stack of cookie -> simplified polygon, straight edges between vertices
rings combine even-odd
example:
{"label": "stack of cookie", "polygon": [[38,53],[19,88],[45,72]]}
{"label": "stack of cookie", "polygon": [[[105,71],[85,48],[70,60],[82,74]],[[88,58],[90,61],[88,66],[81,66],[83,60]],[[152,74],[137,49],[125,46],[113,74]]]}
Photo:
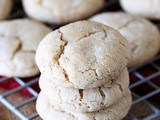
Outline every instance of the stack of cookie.
{"label": "stack of cookie", "polygon": [[38,48],[36,55],[36,61],[39,68],[42,74],[41,75],[39,83],[42,90],[38,98],[36,107],[37,111],[41,117],[45,120],[112,120],[118,120],[124,118],[128,112],[131,105],[131,94],[128,88],[129,84],[129,79],[128,72],[126,67],[130,56],[130,51],[128,43],[124,37],[120,33],[114,29],[96,22],[86,21],[79,21],[65,26],[60,28],[49,34],[43,39]]}

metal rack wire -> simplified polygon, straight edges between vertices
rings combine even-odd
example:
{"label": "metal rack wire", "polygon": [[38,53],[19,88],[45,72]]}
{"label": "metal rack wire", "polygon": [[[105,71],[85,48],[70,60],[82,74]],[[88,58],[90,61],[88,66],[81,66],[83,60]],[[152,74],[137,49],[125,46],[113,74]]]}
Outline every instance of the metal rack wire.
{"label": "metal rack wire", "polygon": [[[125,119],[128,120],[160,120],[160,55],[157,55],[156,57],[149,61],[143,64],[129,70],[130,72],[131,83],[130,88],[132,90],[133,102],[132,107],[128,115]],[[11,90],[8,91],[1,94],[0,95],[0,100],[3,104],[20,118],[20,119],[25,120],[31,120],[37,117],[38,117],[38,115],[35,110],[32,114],[26,115],[20,110],[20,108],[36,100],[37,96],[38,96],[38,92],[31,87],[32,85],[37,83],[38,81],[38,77],[37,77],[35,78],[34,78],[28,82],[26,82],[22,79],[18,78],[12,78],[13,81],[17,82],[20,86]],[[6,98],[9,96],[23,89],[25,89],[29,91],[32,95],[32,96],[25,100],[20,102],[17,104],[13,104]],[[19,0],[14,0],[15,7],[12,12],[11,17],[10,15],[9,19],[21,18],[26,16],[23,10],[22,11],[21,1]],[[103,11],[109,10],[113,11],[114,10],[120,10],[118,0],[108,0],[108,1]],[[9,80],[9,78],[3,77],[4,78],[0,78],[0,84]],[[160,26],[160,22],[155,22],[155,23],[158,27]],[[57,28],[55,26],[51,26],[53,28]]]}

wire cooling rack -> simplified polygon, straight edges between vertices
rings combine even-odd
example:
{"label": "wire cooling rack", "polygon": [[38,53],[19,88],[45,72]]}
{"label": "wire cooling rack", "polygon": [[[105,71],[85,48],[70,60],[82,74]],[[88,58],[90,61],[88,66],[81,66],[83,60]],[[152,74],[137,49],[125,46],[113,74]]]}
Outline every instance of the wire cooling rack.
{"label": "wire cooling rack", "polygon": [[[143,64],[129,70],[130,72],[130,76],[131,82],[130,89],[132,90],[133,102],[132,107],[128,115],[125,119],[128,120],[160,120],[160,55],[157,55],[156,57],[149,61]],[[21,111],[21,108],[31,103],[33,101],[35,106],[35,101],[38,95],[38,92],[34,89],[32,88],[33,84],[37,84],[39,77],[34,77],[32,78],[28,81],[18,78],[11,78],[1,77],[0,80],[0,84],[10,80],[14,81],[19,84],[19,86],[13,89],[6,92],[0,94],[0,101],[9,109],[22,120],[32,120],[36,118],[41,119],[39,118],[38,117],[38,113],[37,115],[36,110],[31,112],[30,114],[26,114]],[[15,104],[11,103],[8,98],[23,89],[28,90],[31,95],[30,97]],[[14,8],[9,19],[22,18],[26,17],[26,16],[22,8],[21,1],[19,0],[14,0]],[[120,6],[119,5],[118,0],[108,0],[106,4],[104,9],[100,12],[107,11],[114,11],[121,10]],[[158,27],[160,26],[160,22],[158,22],[154,21],[154,22]],[[58,27],[59,26],[50,26],[54,29]]]}

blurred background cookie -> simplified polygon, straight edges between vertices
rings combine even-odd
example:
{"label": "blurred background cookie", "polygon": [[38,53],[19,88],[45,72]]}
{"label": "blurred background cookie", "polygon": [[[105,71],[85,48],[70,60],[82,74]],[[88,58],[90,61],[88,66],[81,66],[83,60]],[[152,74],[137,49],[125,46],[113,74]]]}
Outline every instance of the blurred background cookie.
{"label": "blurred background cookie", "polygon": [[40,23],[26,19],[16,19],[18,20],[13,20],[0,22],[0,64],[1,68],[0,71],[0,75],[6,76],[9,77],[15,77],[13,76],[20,77],[27,77],[35,75],[39,73],[39,71],[36,65],[35,60],[35,53],[39,43],[45,35],[49,33],[51,30],[51,29]]}
{"label": "blurred background cookie", "polygon": [[152,58],[159,52],[160,46],[160,34],[158,29],[156,26],[146,19],[141,17],[135,16],[130,15],[125,13],[119,12],[111,13],[107,12],[109,13],[103,13],[93,16],[90,20],[98,22],[112,27],[116,29],[127,39],[130,44],[131,50],[131,58],[128,64],[128,67],[132,67],[140,64],[151,59]]}
{"label": "blurred background cookie", "polygon": [[121,5],[123,9],[127,12],[135,15],[139,15],[145,17],[153,19],[160,19],[160,0],[120,0]]}
{"label": "blurred background cookie", "polygon": [[87,18],[89,17],[100,10],[103,6],[104,4],[104,0],[22,0],[23,2],[24,9],[28,15],[29,16],[34,19],[49,23],[60,24],[64,24]]}
{"label": "blurred background cookie", "polygon": [[0,0],[0,20],[2,20],[8,17],[9,14],[11,10],[12,6],[12,0]]}

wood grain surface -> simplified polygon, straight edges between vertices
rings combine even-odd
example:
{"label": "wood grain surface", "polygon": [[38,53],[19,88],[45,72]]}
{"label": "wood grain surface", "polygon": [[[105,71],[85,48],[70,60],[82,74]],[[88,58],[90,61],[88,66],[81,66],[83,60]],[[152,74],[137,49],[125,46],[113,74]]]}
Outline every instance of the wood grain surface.
{"label": "wood grain surface", "polygon": [[[0,102],[0,120],[21,120],[13,113]],[[28,97],[21,95],[17,94],[13,94],[13,95],[7,97],[7,98],[13,105],[17,105],[16,104],[21,102],[27,99],[28,99]],[[30,115],[36,111],[35,108],[35,102],[36,101],[32,102],[27,105],[20,108],[20,112],[21,110],[26,116]],[[0,93],[4,93],[6,91],[4,90],[0,90]],[[42,120],[38,117],[33,120]]]}

